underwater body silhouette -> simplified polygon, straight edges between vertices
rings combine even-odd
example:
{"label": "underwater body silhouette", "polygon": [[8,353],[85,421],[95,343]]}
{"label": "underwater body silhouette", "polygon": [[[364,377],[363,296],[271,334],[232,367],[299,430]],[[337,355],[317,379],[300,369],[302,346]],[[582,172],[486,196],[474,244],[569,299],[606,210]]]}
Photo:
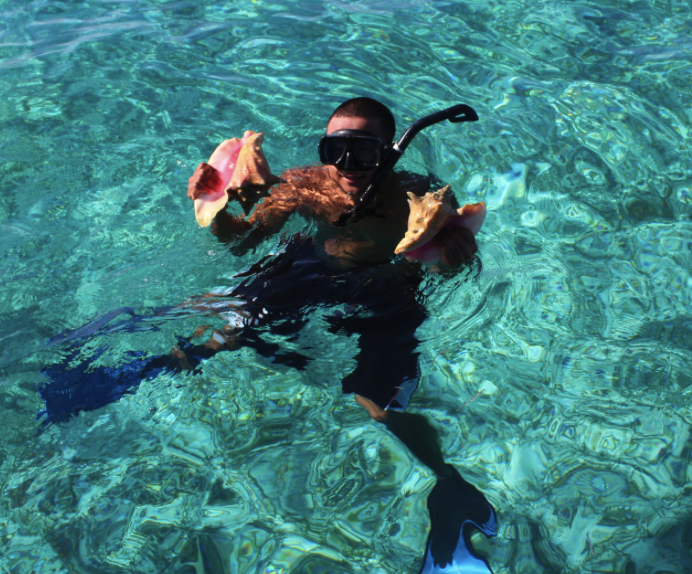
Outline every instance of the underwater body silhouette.
{"label": "underwater body silhouette", "polygon": [[[277,255],[267,257],[236,276],[239,281],[234,287],[198,298],[183,306],[157,308],[149,315],[137,315],[129,307],[113,311],[75,330],[55,336],[47,344],[51,347],[69,343],[62,361],[42,369],[48,381],[38,387],[46,407],[38,415],[44,423],[65,421],[80,412],[102,407],[136,388],[143,380],[156,377],[165,370],[171,372],[195,371],[203,361],[220,352],[247,346],[274,363],[304,370],[312,358],[306,354],[284,347],[275,341],[294,342],[316,309],[327,310],[326,320],[329,332],[358,336],[360,352],[356,355],[356,369],[342,380],[342,392],[362,394],[383,408],[390,406],[404,408],[418,380],[418,342],[414,333],[426,318],[425,311],[414,296],[422,278],[403,265],[373,266],[357,270],[334,271],[315,255],[312,238],[298,234],[283,239]],[[160,323],[196,315],[221,317],[233,327],[213,335],[232,344],[221,345],[192,344],[192,338],[178,337],[175,353],[150,357],[141,352],[128,352],[124,357],[130,360],[115,368],[93,365],[107,349],[99,348],[80,364],[73,366],[87,340],[112,334],[159,330]]]}
{"label": "underwater body silhouette", "polygon": [[[450,476],[439,479],[427,498],[431,522],[421,574],[492,572],[486,560],[473,550],[469,534],[475,527],[488,537],[497,535],[497,514],[483,494],[460,476],[455,468],[442,462],[436,434],[423,415],[402,412],[418,382],[418,341],[414,334],[427,315],[414,296],[422,278],[388,264],[384,273],[380,267],[337,273],[315,257],[311,238],[296,234],[283,241],[283,250],[237,276],[241,283],[205,299],[201,306],[198,298],[186,306],[156,308],[149,314],[137,314],[130,308],[116,309],[77,329],[53,337],[46,345],[52,348],[68,345],[62,360],[41,370],[47,380],[37,389],[46,407],[36,415],[45,425],[64,422],[84,411],[97,409],[135,392],[142,381],[155,378],[164,373],[197,373],[203,362],[219,352],[249,347],[272,362],[303,371],[312,360],[309,348],[301,349],[304,353],[283,346],[276,341],[294,342],[316,308],[330,309],[325,318],[331,332],[358,336],[360,351],[356,356],[356,369],[342,380],[342,392],[360,394],[391,415],[386,427],[406,445],[417,458],[440,474],[440,465]],[[176,353],[148,356],[142,352],[127,352],[121,365],[110,367],[94,364],[108,349],[100,346],[85,360],[80,358],[85,344],[94,339],[107,340],[109,335],[160,330],[162,322],[212,314],[220,315],[233,324],[233,346],[212,347],[193,343],[191,338],[177,337]]]}

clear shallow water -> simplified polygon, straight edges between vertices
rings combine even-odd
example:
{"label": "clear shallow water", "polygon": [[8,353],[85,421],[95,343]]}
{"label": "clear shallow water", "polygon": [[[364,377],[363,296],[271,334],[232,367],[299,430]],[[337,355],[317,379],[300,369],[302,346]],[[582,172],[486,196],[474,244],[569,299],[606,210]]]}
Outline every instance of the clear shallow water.
{"label": "clear shallow water", "polygon": [[[471,103],[482,119],[472,126],[438,125],[419,136],[407,153],[405,166],[450,182],[461,201],[486,200],[490,213],[479,238],[484,268],[477,283],[430,279],[430,320],[422,327],[422,382],[409,409],[433,417],[449,460],[488,496],[500,513],[501,534],[492,542],[479,541],[496,573],[586,572],[662,573],[692,570],[690,391],[692,162],[690,156],[692,23],[686,2],[334,2],[164,2],[0,3],[0,277],[0,414],[4,435],[0,448],[0,566],[10,572],[417,572],[428,529],[425,501],[434,477],[339,389],[338,380],[352,368],[356,342],[325,334],[318,318],[305,330],[301,343],[318,347],[307,374],[273,365],[247,349],[217,356],[196,377],[160,376],[114,404],[37,433],[39,369],[63,358],[60,345],[45,349],[48,338],[123,306],[144,313],[232,283],[231,275],[277,247],[271,241],[245,257],[232,256],[196,225],[185,192],[188,176],[221,139],[252,129],[266,132],[266,153],[275,171],[311,162],[325,119],[340,100],[369,94],[393,106],[400,131],[416,117],[459,102]],[[112,346],[102,362],[114,365],[127,349],[161,353],[200,322],[195,317],[159,323],[160,331],[103,337],[90,344]]]}

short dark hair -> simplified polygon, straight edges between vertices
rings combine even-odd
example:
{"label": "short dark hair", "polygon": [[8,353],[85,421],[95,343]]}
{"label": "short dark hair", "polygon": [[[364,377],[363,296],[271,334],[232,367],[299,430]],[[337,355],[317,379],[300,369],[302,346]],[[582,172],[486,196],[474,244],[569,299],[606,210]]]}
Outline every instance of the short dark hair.
{"label": "short dark hair", "polygon": [[375,118],[379,120],[384,131],[386,143],[393,141],[396,131],[395,120],[390,110],[383,104],[369,97],[357,97],[346,101],[337,107],[328,120],[331,121],[334,117],[363,118]]}

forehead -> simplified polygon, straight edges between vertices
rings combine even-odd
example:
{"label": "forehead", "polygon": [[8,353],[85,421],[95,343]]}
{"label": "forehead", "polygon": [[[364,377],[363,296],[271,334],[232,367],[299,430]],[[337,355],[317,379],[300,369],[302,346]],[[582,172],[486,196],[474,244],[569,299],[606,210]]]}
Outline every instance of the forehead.
{"label": "forehead", "polygon": [[384,136],[380,120],[376,118],[352,117],[334,117],[328,122],[326,133],[330,134],[338,130],[347,129],[361,130],[369,132],[379,137],[383,137]]}

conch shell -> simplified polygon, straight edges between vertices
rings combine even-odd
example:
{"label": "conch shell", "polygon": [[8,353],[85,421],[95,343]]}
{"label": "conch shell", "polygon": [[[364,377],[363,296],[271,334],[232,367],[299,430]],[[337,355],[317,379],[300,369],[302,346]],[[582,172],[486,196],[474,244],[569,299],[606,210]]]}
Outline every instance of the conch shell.
{"label": "conch shell", "polygon": [[443,227],[451,226],[458,226],[467,228],[475,235],[479,232],[486,215],[486,208],[484,203],[467,204],[455,211],[451,205],[448,193],[452,186],[448,185],[435,192],[428,192],[422,198],[408,191],[410,210],[407,232],[395,249],[395,254],[403,254],[408,260],[416,260],[426,263],[435,263],[440,261],[441,257],[440,251],[431,241]]}
{"label": "conch shell", "polygon": [[213,193],[203,193],[196,198],[194,204],[196,220],[200,226],[204,227],[208,226],[219,211],[224,208],[229,198],[237,195],[243,201],[243,192],[256,192],[260,190],[266,191],[269,187],[280,181],[278,177],[272,175],[267,161],[261,149],[264,134],[246,130],[242,139],[234,138],[223,142],[214,152],[207,163],[219,171],[222,183],[221,190]]}

